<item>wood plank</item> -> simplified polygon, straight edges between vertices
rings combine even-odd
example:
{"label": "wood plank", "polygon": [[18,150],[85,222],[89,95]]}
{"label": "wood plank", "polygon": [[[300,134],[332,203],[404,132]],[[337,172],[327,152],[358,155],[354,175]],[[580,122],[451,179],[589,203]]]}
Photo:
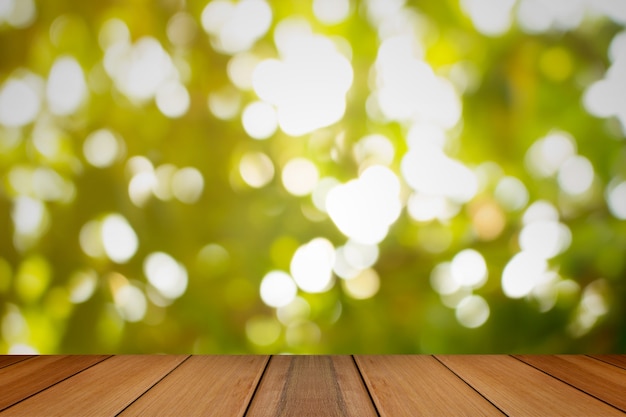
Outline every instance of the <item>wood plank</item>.
{"label": "wood plank", "polygon": [[626,370],[583,355],[514,355],[519,359],[573,386],[626,412]]}
{"label": "wood plank", "polygon": [[490,355],[444,355],[437,358],[500,409],[508,415],[536,416],[540,417],[547,416],[623,416],[622,412],[578,390],[510,356]]}
{"label": "wood plank", "polygon": [[589,355],[589,356],[601,361],[617,366],[621,368],[626,369],[626,355],[622,354],[596,354],[594,355]]}
{"label": "wood plank", "polygon": [[13,364],[19,362],[23,361],[30,358],[34,357],[36,355],[4,355],[0,356],[0,368],[2,368]]}
{"label": "wood plank", "polygon": [[0,369],[0,411],[53,385],[93,365],[105,360],[108,356],[71,356],[73,357],[54,355],[56,356],[38,356],[28,360],[24,360],[11,366]]}
{"label": "wood plank", "polygon": [[124,409],[133,401],[156,383],[189,356],[179,355],[175,356],[163,355],[125,355],[112,357],[89,368],[5,410],[2,415],[13,416],[84,416],[114,416]]}
{"label": "wood plank", "polygon": [[122,412],[120,416],[195,416],[204,415],[227,416],[243,416],[268,361],[269,356],[193,356],[186,361]]}
{"label": "wood plank", "polygon": [[490,403],[432,356],[420,355],[364,356],[359,354],[355,358],[371,395],[381,416],[501,416],[504,414]]}
{"label": "wood plank", "polygon": [[285,416],[314,417],[349,416],[360,417],[377,416],[376,412],[351,356],[273,356],[270,361],[246,416],[255,417]]}

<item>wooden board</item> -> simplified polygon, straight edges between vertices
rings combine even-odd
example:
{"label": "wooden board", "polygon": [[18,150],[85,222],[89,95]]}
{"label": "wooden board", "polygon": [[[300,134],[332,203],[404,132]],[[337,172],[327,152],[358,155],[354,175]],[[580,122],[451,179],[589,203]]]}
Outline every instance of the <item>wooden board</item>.
{"label": "wooden board", "polygon": [[[165,376],[184,360],[188,356],[142,355],[127,355],[125,356],[115,356],[105,360],[25,400],[14,405],[3,412],[3,416],[57,416],[61,417],[72,416],[114,416],[125,408],[133,401]],[[70,356],[66,358],[70,361],[76,358]]]}
{"label": "wooden board", "polygon": [[374,356],[358,356],[354,357],[381,416],[489,416],[503,416],[500,411],[433,357],[420,355]]}
{"label": "wooden board", "polygon": [[269,356],[194,356],[183,363],[164,379],[143,395],[122,412],[121,416],[204,416],[209,415],[234,417],[243,415],[269,359]]}
{"label": "wooden board", "polygon": [[559,416],[623,416],[624,414],[617,409],[522,362],[510,356],[490,355],[445,355],[436,357],[460,377],[505,413],[512,416],[534,416],[541,417],[550,416],[554,417]]}
{"label": "wooden board", "polygon": [[344,416],[365,417],[377,415],[366,389],[350,356],[276,356],[272,357],[252,402],[247,416],[253,417],[288,416],[310,417],[327,416]]}
{"label": "wooden board", "polygon": [[626,386],[622,384],[626,381],[626,370],[590,357],[575,355],[515,355],[522,361],[551,375],[560,380],[581,390],[626,412]]}
{"label": "wooden board", "polygon": [[128,355],[124,356],[68,356],[0,357],[0,362],[6,365],[0,369],[0,400],[6,405],[0,416],[201,416],[304,416],[464,416],[601,416],[626,415],[626,369],[619,366],[626,360],[626,355],[442,355],[276,356],[204,356]]}
{"label": "wooden board", "polygon": [[17,362],[10,366],[0,369],[0,411],[37,393],[87,368],[104,360],[108,356],[39,356]]}
{"label": "wooden board", "polygon": [[34,355],[6,355],[4,356],[0,356],[0,368],[2,368],[13,364],[19,362],[23,361],[32,357],[34,357]]}
{"label": "wooden board", "polygon": [[601,354],[597,355],[589,355],[598,360],[615,365],[624,369],[626,369],[626,355],[610,354]]}

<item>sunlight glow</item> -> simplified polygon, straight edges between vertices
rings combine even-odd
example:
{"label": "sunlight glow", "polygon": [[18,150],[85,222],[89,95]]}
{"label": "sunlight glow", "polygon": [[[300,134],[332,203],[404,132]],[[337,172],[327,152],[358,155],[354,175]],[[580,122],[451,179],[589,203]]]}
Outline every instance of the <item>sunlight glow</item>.
{"label": "sunlight glow", "polygon": [[250,186],[254,188],[260,188],[268,184],[274,178],[274,166],[270,158],[266,154],[259,152],[250,152],[242,156],[240,163],[239,169],[242,179]]}
{"label": "sunlight glow", "polygon": [[555,175],[563,163],[569,158],[576,155],[576,143],[573,137],[569,133],[561,131],[554,131],[537,140],[528,150],[525,157],[525,163],[530,172],[538,176],[547,177]]}
{"label": "sunlight glow", "polygon": [[519,235],[519,244],[521,249],[526,252],[545,259],[549,259],[563,252],[569,247],[572,238],[570,230],[565,224],[554,221],[536,221],[524,226]]}
{"label": "sunlight glow", "polygon": [[388,38],[380,46],[375,66],[376,70],[376,83],[377,89],[375,93],[380,109],[385,117],[391,120],[408,121],[420,120],[429,122],[446,129],[453,127],[461,119],[461,103],[457,93],[450,81],[435,74],[429,64],[417,57],[415,51],[416,47],[414,39],[407,35]]}
{"label": "sunlight glow", "polygon": [[272,105],[262,101],[256,101],[247,105],[244,109],[241,116],[244,129],[248,135],[254,139],[262,140],[268,138],[274,134],[278,127],[278,123],[276,111]]}
{"label": "sunlight glow", "polygon": [[175,299],[183,295],[187,288],[188,280],[187,270],[184,266],[169,255],[163,252],[153,252],[144,259],[143,268],[144,273],[151,285],[163,296],[169,299]]}
{"label": "sunlight glow", "polygon": [[470,328],[476,328],[481,326],[486,322],[489,317],[490,313],[489,305],[484,298],[478,295],[469,295],[462,299],[456,306],[455,313],[458,322],[465,327]]}
{"label": "sunlight glow", "polygon": [[46,89],[46,96],[48,105],[52,113],[57,115],[64,116],[74,113],[80,106],[86,97],[87,93],[87,88],[82,68],[75,58],[68,56],[62,56],[55,61],[50,71]]}
{"label": "sunlight glow", "polygon": [[529,198],[529,193],[524,183],[517,178],[510,176],[506,176],[500,179],[494,191],[494,196],[503,208],[510,211],[515,211],[524,208],[528,202]]}
{"label": "sunlight glow", "polygon": [[592,185],[594,178],[594,170],[592,165],[587,158],[577,155],[579,156],[573,156],[564,161],[559,170],[558,175],[558,182],[560,187],[567,193],[571,195],[579,195],[585,193]]}
{"label": "sunlight glow", "polygon": [[503,34],[508,31],[511,25],[512,15],[512,11],[515,4],[515,0],[461,0],[461,5],[466,14],[470,17],[477,30],[485,35],[492,36],[498,36]]}
{"label": "sunlight glow", "polygon": [[617,184],[610,184],[606,191],[606,200],[611,213],[617,218],[622,220],[626,220],[626,181],[622,181]]}
{"label": "sunlight glow", "polygon": [[260,287],[260,294],[261,298],[265,304],[271,307],[283,307],[293,302],[297,293],[297,287],[290,275],[281,271],[271,271],[266,274],[262,280]]}
{"label": "sunlight glow", "polygon": [[126,219],[121,214],[110,214],[103,219],[102,224],[102,241],[104,250],[106,254],[113,262],[120,263],[125,263],[133,257],[138,248],[138,239],[136,234]]}
{"label": "sunlight glow", "polygon": [[[583,96],[583,105],[590,114],[604,118],[615,116],[621,122],[622,130],[626,134],[626,75],[626,41],[623,40],[625,36],[623,32],[617,34],[612,41],[610,51],[611,65],[606,72],[603,79],[596,81],[587,88]],[[626,20],[626,12],[623,20]],[[618,6],[623,9],[622,5]]]}
{"label": "sunlight glow", "polygon": [[137,287],[131,284],[126,284],[115,290],[113,294],[115,304],[119,312],[124,319],[129,322],[137,322],[142,320],[145,316],[147,309],[147,301],[143,292]]}
{"label": "sunlight glow", "polygon": [[335,250],[331,242],[324,238],[316,238],[299,247],[294,254],[291,261],[290,268],[291,274],[299,288],[305,292],[316,293],[327,291],[333,285],[332,276],[332,270],[335,259]]}
{"label": "sunlight glow", "polygon": [[349,62],[337,49],[334,43],[324,36],[312,34],[309,24],[302,20],[287,19],[280,22],[275,29],[275,41],[280,53],[281,59],[267,59],[258,64],[253,75],[254,92],[263,100],[277,108],[278,122],[281,129],[290,136],[299,136],[334,123],[342,119],[345,109],[345,95],[352,83],[352,69]]}
{"label": "sunlight glow", "polygon": [[88,162],[95,167],[100,168],[105,168],[111,165],[123,155],[125,146],[123,141],[108,129],[101,129],[93,132],[88,135],[83,145],[83,154]]}
{"label": "sunlight glow", "polygon": [[211,37],[212,46],[221,53],[232,54],[250,49],[269,29],[272,21],[272,10],[265,0],[241,0],[235,3],[227,0],[211,0],[204,8],[201,15],[201,23],[203,28]]}
{"label": "sunlight glow", "polygon": [[20,127],[26,125],[34,120],[39,113],[41,105],[41,101],[39,93],[32,83],[25,80],[13,78],[9,78],[0,88],[0,124],[10,127]]}
{"label": "sunlight glow", "polygon": [[204,179],[199,170],[193,167],[185,167],[176,171],[171,178],[171,182],[172,194],[180,201],[187,204],[192,204],[197,202],[201,197],[204,187]]}
{"label": "sunlight glow", "polygon": [[542,282],[546,276],[548,265],[544,258],[535,254],[522,251],[513,256],[504,269],[502,275],[502,289],[506,296],[513,298],[521,298],[531,293],[535,286]]}
{"label": "sunlight glow", "polygon": [[319,179],[319,173],[317,168],[313,162],[305,158],[293,158],[287,163],[283,169],[281,178],[285,189],[291,194],[295,196],[302,196],[310,194],[314,190],[318,183]]}
{"label": "sunlight glow", "polygon": [[356,161],[361,167],[375,165],[377,164],[389,166],[394,160],[395,149],[393,144],[386,136],[379,134],[371,134],[363,137],[354,145],[353,150]]}
{"label": "sunlight glow", "polygon": [[313,0],[313,11],[316,18],[321,22],[328,25],[338,24],[339,23],[346,19],[350,11],[350,0]]}
{"label": "sunlight glow", "polygon": [[186,88],[179,82],[171,80],[165,82],[158,87],[155,98],[158,109],[166,116],[170,118],[177,118],[183,116],[189,108],[190,104],[190,98]]}
{"label": "sunlight glow", "polygon": [[458,161],[448,157],[442,150],[433,146],[424,145],[417,148],[410,149],[403,158],[401,164],[401,171],[409,186],[416,191],[429,195],[446,197],[457,203],[464,203],[472,199],[478,190],[478,181],[474,172]]}
{"label": "sunlight glow", "polygon": [[366,169],[359,178],[333,188],[327,194],[326,207],[331,218],[340,231],[354,241],[365,244],[376,244],[380,242],[386,237],[389,228],[396,220],[400,214],[401,208],[401,203],[399,199],[400,185],[398,178],[389,168],[377,165]]}
{"label": "sunlight glow", "polygon": [[520,0],[517,10],[517,15],[520,26],[525,32],[533,34],[544,32],[553,29],[564,31],[573,29],[579,26],[585,14],[587,1],[583,0]]}
{"label": "sunlight glow", "polygon": [[351,297],[359,300],[371,298],[377,293],[380,287],[380,279],[378,274],[374,269],[368,268],[360,272],[353,278],[341,280],[341,285],[344,291]]}
{"label": "sunlight glow", "polygon": [[461,286],[473,288],[479,288],[484,285],[487,279],[487,265],[483,256],[478,251],[471,249],[466,249],[457,253],[452,260],[450,268],[450,272],[455,281]]}

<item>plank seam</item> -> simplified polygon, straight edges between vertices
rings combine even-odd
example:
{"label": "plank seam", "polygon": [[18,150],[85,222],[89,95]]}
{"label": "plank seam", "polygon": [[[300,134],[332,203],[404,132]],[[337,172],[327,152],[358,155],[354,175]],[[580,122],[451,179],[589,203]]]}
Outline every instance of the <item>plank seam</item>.
{"label": "plank seam", "polygon": [[22,359],[5,365],[2,365],[1,364],[0,369],[3,369],[25,361],[31,359],[36,356],[28,356],[24,358],[20,358]]}
{"label": "plank seam", "polygon": [[4,408],[0,409],[0,412],[3,412],[28,399],[40,393],[49,389],[54,386],[87,370],[88,369],[105,361],[114,355],[109,355],[111,356],[104,357],[102,360],[92,364],[80,370],[42,389],[33,393],[22,399]]}
{"label": "plank seam", "polygon": [[554,375],[553,375],[546,371],[530,363],[526,362],[520,358],[513,355],[509,355],[526,365],[531,367],[559,381],[569,386],[586,395],[596,399],[610,406],[623,413],[625,411],[621,409],[605,400],[594,395],[566,381],[561,379]]}
{"label": "plank seam", "polygon": [[120,415],[128,408],[137,401],[158,384],[162,381],[179,367],[189,359],[193,355],[189,355],[179,363],[155,382],[155,383],[150,386],[142,393],[134,399],[119,411],[115,416],[116,417]]}
{"label": "plank seam", "polygon": [[592,355],[587,354],[583,355],[585,356],[600,362],[613,366],[619,369],[626,369],[626,367],[621,366],[617,364],[610,362],[594,356]]}
{"label": "plank seam", "polygon": [[268,368],[271,361],[274,356],[275,355],[270,355],[267,360],[265,364],[264,368],[259,378],[246,407],[243,414],[244,417],[248,415],[251,406],[256,395],[259,390],[259,388]]}
{"label": "plank seam", "polygon": [[355,365],[357,371],[368,395],[375,411],[377,416],[381,416],[376,402],[373,397],[369,387],[365,379],[362,371],[359,366],[357,361],[356,360],[355,355],[350,355]]}
{"label": "plank seam", "polygon": [[444,363],[435,355],[431,355],[434,359],[447,369],[469,387],[488,402],[505,416],[509,417],[509,415],[503,410],[482,393],[466,380],[452,369]]}

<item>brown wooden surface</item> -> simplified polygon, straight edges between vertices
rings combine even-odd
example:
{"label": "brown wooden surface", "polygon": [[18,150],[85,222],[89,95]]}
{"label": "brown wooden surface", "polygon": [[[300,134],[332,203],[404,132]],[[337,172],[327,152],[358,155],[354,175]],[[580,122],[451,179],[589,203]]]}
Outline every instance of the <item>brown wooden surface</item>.
{"label": "brown wooden surface", "polygon": [[34,356],[32,355],[7,355],[3,356],[0,356],[0,368],[19,362],[23,361],[32,357]]}
{"label": "brown wooden surface", "polygon": [[345,356],[274,356],[271,360],[251,405],[248,416],[253,417],[288,416],[314,417],[321,416],[350,416],[361,417],[376,416],[376,412],[351,357]]}
{"label": "brown wooden surface", "polygon": [[74,416],[114,416],[156,383],[184,360],[186,356],[162,356],[138,355],[136,356],[115,356],[107,359],[77,374],[73,377],[65,380],[3,411],[3,415],[14,416],[57,416],[61,417]]}
{"label": "brown wooden surface", "polygon": [[107,358],[107,356],[40,356],[15,363],[11,366],[0,369],[0,411],[53,385]]}
{"label": "brown wooden surface", "polygon": [[505,413],[511,416],[535,416],[539,417],[550,416],[623,416],[624,414],[615,408],[569,385],[510,356],[476,355],[445,356],[437,356],[445,365]]}
{"label": "brown wooden surface", "polygon": [[589,355],[592,357],[601,361],[612,364],[621,368],[626,369],[626,355],[608,354],[601,354],[599,355]]}
{"label": "brown wooden surface", "polygon": [[45,356],[23,357],[0,356],[0,409],[0,416],[200,416],[321,416],[484,416],[599,416],[626,415],[626,355],[454,355],[262,356],[203,356],[127,355],[123,356]]}
{"label": "brown wooden surface", "polygon": [[166,378],[157,384],[122,412],[121,416],[193,416],[204,415],[227,416],[243,416],[247,406],[250,401],[268,360],[269,356],[196,356],[190,358],[177,368]]}
{"label": "brown wooden surface", "polygon": [[549,374],[556,378],[593,396],[617,407],[626,412],[626,386],[624,382],[626,378],[626,370],[587,356],[561,355],[556,356],[546,355],[521,355],[516,357],[524,362]]}
{"label": "brown wooden surface", "polygon": [[357,356],[356,360],[369,390],[381,416],[478,416],[503,416],[500,411],[432,356]]}

